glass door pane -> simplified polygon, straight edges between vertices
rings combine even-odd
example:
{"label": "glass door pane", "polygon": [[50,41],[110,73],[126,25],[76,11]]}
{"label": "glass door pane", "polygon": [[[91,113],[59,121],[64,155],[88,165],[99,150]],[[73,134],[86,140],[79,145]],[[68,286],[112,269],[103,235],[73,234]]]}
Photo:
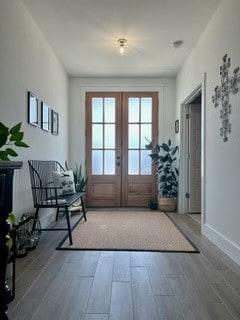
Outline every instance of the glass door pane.
{"label": "glass door pane", "polygon": [[115,131],[116,133],[116,101],[115,97],[93,97],[92,100],[92,119],[91,123],[92,131],[92,175],[115,175],[115,164],[116,142]]}
{"label": "glass door pane", "polygon": [[151,175],[151,158],[148,156],[149,152],[145,150],[145,145],[147,144],[147,140],[152,141],[152,97],[129,97],[128,100],[128,175]]}

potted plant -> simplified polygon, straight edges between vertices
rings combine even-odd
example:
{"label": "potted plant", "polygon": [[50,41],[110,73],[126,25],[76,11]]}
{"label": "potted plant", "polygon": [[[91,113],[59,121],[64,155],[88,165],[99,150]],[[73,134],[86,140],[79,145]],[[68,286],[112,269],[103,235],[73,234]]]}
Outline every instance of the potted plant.
{"label": "potted plant", "polygon": [[[74,171],[73,172],[73,176],[74,178],[75,188],[76,192],[85,192],[88,179],[89,178],[85,178],[82,174],[82,172],[81,163],[78,167],[77,163],[75,163],[75,168],[70,170]],[[80,211],[81,209],[81,201],[79,200],[70,207],[69,211],[71,212],[76,211]],[[65,165],[66,170],[69,170],[69,167],[67,162],[66,160]]]}
{"label": "potted plant", "polygon": [[176,200],[178,192],[178,176],[179,172],[175,165],[177,157],[175,156],[179,146],[172,146],[171,140],[169,138],[168,143],[156,144],[155,145],[153,141],[145,146],[147,150],[151,150],[151,154],[149,156],[151,157],[152,161],[156,166],[156,174],[158,178],[159,204],[159,209],[163,211],[175,211],[176,207]]}
{"label": "potted plant", "polygon": [[158,206],[158,201],[157,197],[152,197],[154,198],[150,198],[148,201],[148,205],[151,210],[157,210]]}
{"label": "potted plant", "polygon": [[78,166],[75,162],[75,169],[74,167],[73,172],[74,180],[77,193],[78,192],[84,192],[86,191],[86,187],[88,179],[83,176],[82,173],[81,165]]}

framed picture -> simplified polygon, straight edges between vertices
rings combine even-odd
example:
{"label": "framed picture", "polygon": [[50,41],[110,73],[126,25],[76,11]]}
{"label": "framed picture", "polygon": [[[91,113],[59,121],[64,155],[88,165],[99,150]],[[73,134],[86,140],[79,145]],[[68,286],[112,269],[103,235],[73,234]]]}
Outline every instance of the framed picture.
{"label": "framed picture", "polygon": [[38,108],[38,98],[32,92],[28,91],[28,123],[34,126],[38,126],[39,125]]}
{"label": "framed picture", "polygon": [[41,102],[41,126],[42,130],[47,131],[49,131],[50,122],[49,119],[49,109],[48,105],[43,102]]}
{"label": "framed picture", "polygon": [[179,120],[176,120],[175,123],[175,133],[179,133]]}
{"label": "framed picture", "polygon": [[52,134],[57,135],[58,135],[59,131],[59,117],[58,113],[53,110],[52,111],[52,129],[51,127]]}

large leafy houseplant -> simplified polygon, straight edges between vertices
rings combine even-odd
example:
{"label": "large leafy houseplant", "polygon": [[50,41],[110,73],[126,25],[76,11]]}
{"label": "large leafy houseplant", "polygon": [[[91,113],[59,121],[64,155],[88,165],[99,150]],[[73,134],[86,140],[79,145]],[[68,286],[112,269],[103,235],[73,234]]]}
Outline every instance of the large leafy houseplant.
{"label": "large leafy houseplant", "polygon": [[156,166],[156,174],[158,175],[159,191],[162,196],[169,197],[177,197],[178,189],[178,176],[179,172],[175,165],[177,159],[175,155],[178,149],[178,146],[173,147],[169,138],[168,143],[162,143],[162,145],[152,143],[151,141],[147,146],[146,144],[146,149],[153,151],[149,156],[151,157],[152,161]]}
{"label": "large leafy houseplant", "polygon": [[178,193],[178,176],[179,172],[176,166],[176,161],[177,159],[176,154],[178,150],[178,146],[172,146],[170,138],[167,143],[163,143],[160,145],[152,141],[144,147],[152,153],[148,155],[151,157],[152,161],[156,166],[156,174],[158,178],[158,189],[161,197],[168,198],[176,198]]}
{"label": "large leafy houseplant", "polygon": [[10,159],[10,157],[17,157],[18,155],[16,151],[13,149],[16,147],[23,147],[25,148],[30,147],[27,144],[22,141],[24,136],[24,134],[21,130],[21,122],[15,125],[11,128],[8,127],[1,122],[0,123],[0,160],[5,161],[11,160]]}

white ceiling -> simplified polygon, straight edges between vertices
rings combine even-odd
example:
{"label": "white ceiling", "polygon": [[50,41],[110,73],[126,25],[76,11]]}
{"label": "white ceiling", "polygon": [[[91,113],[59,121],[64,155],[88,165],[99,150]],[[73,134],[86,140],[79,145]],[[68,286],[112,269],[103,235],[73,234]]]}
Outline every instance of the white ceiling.
{"label": "white ceiling", "polygon": [[[58,58],[70,76],[95,77],[138,77],[142,76],[147,77],[174,76],[198,40],[221,1],[222,0],[22,0],[36,22]],[[117,42],[118,38],[126,38],[128,42],[128,53],[124,56],[119,56],[117,49]],[[172,43],[176,40],[184,40],[182,48],[174,49]]]}

